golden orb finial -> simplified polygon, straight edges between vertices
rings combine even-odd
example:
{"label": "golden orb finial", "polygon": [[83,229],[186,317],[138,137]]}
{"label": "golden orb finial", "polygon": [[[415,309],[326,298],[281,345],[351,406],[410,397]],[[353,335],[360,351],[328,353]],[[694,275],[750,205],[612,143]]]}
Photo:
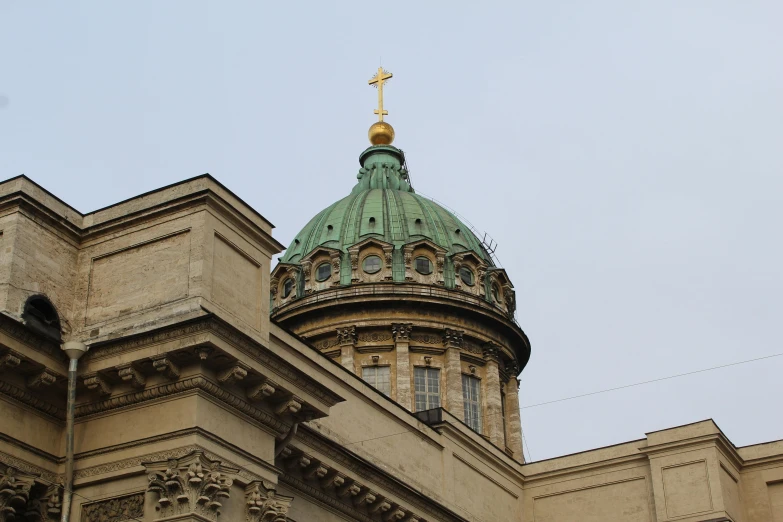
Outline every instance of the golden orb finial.
{"label": "golden orb finial", "polygon": [[378,114],[379,120],[370,127],[368,134],[370,141],[373,145],[388,145],[393,142],[395,134],[392,126],[383,120],[384,115],[388,115],[388,111],[384,110],[383,105],[383,86],[386,81],[392,78],[392,73],[386,71],[380,66],[375,76],[367,82],[378,89],[378,109],[374,110],[374,114]]}
{"label": "golden orb finial", "polygon": [[373,124],[368,131],[368,135],[370,142],[374,145],[389,145],[393,142],[395,135],[393,127],[386,122],[379,121]]}

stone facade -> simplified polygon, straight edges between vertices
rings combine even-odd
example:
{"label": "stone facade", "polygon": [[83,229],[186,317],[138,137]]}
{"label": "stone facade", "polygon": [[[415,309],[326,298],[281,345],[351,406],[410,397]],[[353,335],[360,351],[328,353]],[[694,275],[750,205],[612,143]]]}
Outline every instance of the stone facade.
{"label": "stone facade", "polygon": [[[350,323],[338,307],[321,307],[302,298],[298,322],[309,343],[270,319],[270,259],[282,246],[271,237],[271,224],[209,176],[201,176],[83,216],[23,176],[0,183],[0,519],[6,521],[58,520],[62,510],[67,359],[58,346],[65,340],[81,340],[91,347],[80,361],[76,412],[75,487],[70,519],[85,522],[157,521],[308,522],[364,521],[694,521],[774,522],[783,518],[783,441],[736,448],[711,420],[648,434],[644,439],[541,462],[521,463],[521,436],[508,426],[519,423],[512,327],[498,326],[497,314],[479,304],[448,317],[443,297],[406,295],[416,306],[398,308],[381,322],[382,313],[354,316]],[[396,402],[412,404],[411,367],[435,365],[450,375],[474,375],[491,383],[482,436],[453,414],[462,395],[445,384],[444,407],[416,415]],[[365,365],[393,366],[392,401],[355,375]],[[56,313],[56,320],[32,303],[41,295]],[[503,409],[508,417],[505,429],[486,415]],[[388,298],[371,304],[383,312]],[[431,304],[432,318],[420,313]],[[371,305],[346,302],[360,310]]]}

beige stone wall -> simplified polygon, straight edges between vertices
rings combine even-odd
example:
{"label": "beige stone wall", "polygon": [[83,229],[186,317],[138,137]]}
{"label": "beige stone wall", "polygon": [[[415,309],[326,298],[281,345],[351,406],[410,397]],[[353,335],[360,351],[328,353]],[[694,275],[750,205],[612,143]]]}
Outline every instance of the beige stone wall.
{"label": "beige stone wall", "polygon": [[[220,503],[220,521],[258,522],[273,509],[287,510],[288,521],[541,521],[783,522],[783,441],[737,449],[711,420],[651,433],[641,440],[545,461],[521,464],[505,450],[519,444],[517,382],[501,358],[512,356],[510,336],[477,313],[449,315],[445,308],[418,301],[415,306],[377,309],[347,317],[334,310],[315,310],[299,323],[315,344],[308,346],[268,319],[269,265],[276,243],[269,237],[270,225],[210,178],[198,178],[83,217],[23,178],[0,185],[6,211],[0,221],[0,387],[0,475],[23,488],[21,496],[0,495],[0,509],[58,508],[50,486],[63,482],[65,379],[66,360],[57,345],[31,332],[19,322],[20,306],[31,292],[46,293],[61,313],[66,337],[86,339],[93,347],[80,362],[77,397],[75,496],[72,520],[120,522],[124,514],[149,522],[163,518],[203,522],[219,517],[196,502],[200,494]],[[412,367],[441,367],[443,410],[425,424],[409,411],[413,396]],[[459,382],[463,373],[481,379],[488,440],[461,423]],[[151,484],[149,476],[186,476],[195,470],[224,487],[224,497],[185,483],[173,508]],[[392,367],[392,398],[384,397],[357,377],[363,367],[378,364]],[[505,392],[506,427],[498,419],[502,385]],[[296,423],[296,437],[285,437]]]}

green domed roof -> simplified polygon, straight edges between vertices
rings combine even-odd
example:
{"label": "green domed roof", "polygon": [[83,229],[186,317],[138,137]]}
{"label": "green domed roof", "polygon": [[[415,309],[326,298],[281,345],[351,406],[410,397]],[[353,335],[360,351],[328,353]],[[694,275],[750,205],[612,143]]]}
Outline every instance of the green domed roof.
{"label": "green domed roof", "polygon": [[490,265],[494,263],[470,229],[453,214],[431,200],[416,194],[409,182],[402,151],[392,146],[380,145],[367,148],[360,157],[361,168],[357,176],[358,180],[350,195],[338,201],[317,214],[297,235],[280,261],[284,263],[296,263],[318,246],[336,249],[346,252],[349,247],[369,238],[374,238],[394,245],[396,250],[403,245],[424,239],[428,240],[445,249],[449,255],[470,250]]}

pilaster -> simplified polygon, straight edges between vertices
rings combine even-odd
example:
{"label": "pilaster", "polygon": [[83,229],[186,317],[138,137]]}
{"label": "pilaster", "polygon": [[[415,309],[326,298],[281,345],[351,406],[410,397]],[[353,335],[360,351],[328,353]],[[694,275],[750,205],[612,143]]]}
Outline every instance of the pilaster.
{"label": "pilaster", "polygon": [[499,347],[490,342],[484,346],[484,356],[486,360],[484,389],[485,399],[484,418],[485,434],[489,437],[491,442],[497,446],[503,448],[505,447],[505,438],[503,428],[499,365]]}
{"label": "pilaster", "polygon": [[445,359],[444,370],[445,368],[445,407],[454,415],[460,419],[464,419],[464,406],[462,386],[462,376],[460,354],[460,348],[462,344],[463,336],[463,332],[457,330],[445,329],[444,333]]}
{"label": "pilaster", "polygon": [[506,386],[506,421],[508,425],[508,436],[506,444],[514,453],[514,456],[520,461],[525,462],[523,447],[519,397],[519,382],[513,375]]}
{"label": "pilaster", "polygon": [[412,411],[413,405],[411,391],[411,375],[409,349],[410,339],[410,335],[413,327],[412,323],[396,323],[392,325],[392,332],[395,343],[396,365],[396,401],[407,410]]}
{"label": "pilaster", "polygon": [[353,373],[356,373],[354,359],[355,346],[357,341],[356,326],[350,326],[343,328],[338,328],[337,333],[338,341],[341,347],[341,364]]}

